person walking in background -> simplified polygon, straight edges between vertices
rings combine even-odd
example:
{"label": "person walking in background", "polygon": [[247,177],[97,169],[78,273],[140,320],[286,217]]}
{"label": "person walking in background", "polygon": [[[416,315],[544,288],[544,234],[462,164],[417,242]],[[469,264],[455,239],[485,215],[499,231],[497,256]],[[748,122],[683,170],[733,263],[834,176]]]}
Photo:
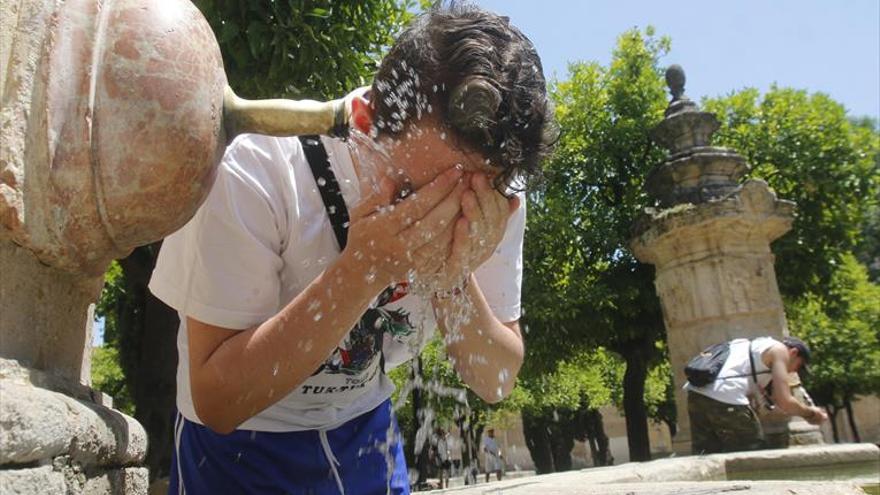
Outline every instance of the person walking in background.
{"label": "person walking in background", "polygon": [[494,428],[488,428],[486,437],[484,437],[482,448],[486,456],[485,467],[486,482],[488,483],[491,473],[495,473],[498,481],[502,480],[503,470],[503,455],[496,441]]}
{"label": "person walking in background", "polygon": [[436,428],[436,443],[435,448],[436,450],[435,459],[438,471],[439,483],[441,489],[448,487],[449,483],[451,462],[450,461],[448,438],[448,433],[441,427]]}
{"label": "person walking in background", "polygon": [[450,432],[447,435],[450,463],[451,463],[450,472],[451,477],[459,476],[461,474],[462,458],[462,443],[458,434],[454,434]]}

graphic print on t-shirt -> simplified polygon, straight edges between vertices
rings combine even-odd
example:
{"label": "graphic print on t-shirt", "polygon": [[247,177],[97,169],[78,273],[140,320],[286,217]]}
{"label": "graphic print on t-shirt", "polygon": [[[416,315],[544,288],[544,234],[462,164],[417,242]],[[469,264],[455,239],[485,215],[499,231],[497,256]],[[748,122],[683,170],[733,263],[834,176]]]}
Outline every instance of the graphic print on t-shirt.
{"label": "graphic print on t-shirt", "polygon": [[322,373],[333,374],[357,375],[368,369],[381,352],[383,343],[383,336],[386,332],[397,341],[401,341],[413,333],[414,328],[407,311],[400,309],[391,310],[384,308],[388,303],[395,302],[408,294],[408,283],[402,282],[386,289],[377,299],[375,305],[368,309],[342,342],[325,362],[312,376]]}

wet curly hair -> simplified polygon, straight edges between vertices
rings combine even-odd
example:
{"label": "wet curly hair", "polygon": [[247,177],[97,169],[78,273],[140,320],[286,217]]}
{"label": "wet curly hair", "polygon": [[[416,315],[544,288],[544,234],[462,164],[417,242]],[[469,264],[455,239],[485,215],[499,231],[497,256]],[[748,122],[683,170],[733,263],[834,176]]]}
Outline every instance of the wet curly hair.
{"label": "wet curly hair", "polygon": [[438,5],[418,17],[403,31],[379,66],[372,88],[371,103],[375,111],[374,128],[378,134],[400,134],[411,123],[434,113],[466,147],[480,151],[490,165],[500,169],[494,186],[501,191],[524,188],[528,180],[539,175],[542,160],[551,153],[558,136],[552,104],[548,97],[541,62],[533,45],[508,19],[467,4]]}

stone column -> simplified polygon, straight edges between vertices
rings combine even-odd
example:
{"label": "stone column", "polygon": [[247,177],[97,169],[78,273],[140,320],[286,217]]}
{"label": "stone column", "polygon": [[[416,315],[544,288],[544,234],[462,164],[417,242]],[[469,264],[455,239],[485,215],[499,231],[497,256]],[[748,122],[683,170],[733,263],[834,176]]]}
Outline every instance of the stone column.
{"label": "stone column", "polygon": [[225,139],[221,123],[225,77],[219,50],[209,26],[195,7],[186,0],[10,0],[0,10],[0,87],[2,91],[0,135],[0,493],[103,493],[146,494],[148,482],[147,470],[142,465],[147,448],[145,430],[135,420],[113,409],[110,398],[90,388],[91,321],[107,265],[136,246],[155,241],[180,227],[193,215],[209,189]]}
{"label": "stone column", "polygon": [[[734,151],[709,145],[712,135],[720,125],[714,114],[700,111],[684,94],[684,72],[675,64],[667,72],[666,77],[673,96],[664,120],[654,129],[652,137],[670,151],[670,157],[651,171],[646,181],[646,188],[656,207],[646,209],[645,214],[636,224],[630,246],[637,259],[656,266],[655,286],[661,301],[675,383],[679,430],[673,442],[676,453],[690,453],[690,432],[685,391],[680,390],[685,380],[683,369],[687,361],[709,345],[738,337],[774,336],[781,339],[788,331],[774,269],[774,257],[769,244],[791,228],[795,206],[793,202],[779,199],[763,180],[738,181],[750,169],[744,158]],[[766,417],[763,422],[769,435],[787,431],[788,418]]]}

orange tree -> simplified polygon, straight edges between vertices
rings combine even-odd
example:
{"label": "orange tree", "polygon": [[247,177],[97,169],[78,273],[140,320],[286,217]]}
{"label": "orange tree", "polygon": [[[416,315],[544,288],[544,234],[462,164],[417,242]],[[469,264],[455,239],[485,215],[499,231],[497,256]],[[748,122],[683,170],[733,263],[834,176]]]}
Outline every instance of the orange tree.
{"label": "orange tree", "polygon": [[643,32],[634,29],[621,35],[608,68],[595,63],[572,63],[566,80],[555,83],[552,92],[562,133],[556,154],[547,165],[543,188],[529,194],[529,215],[526,237],[523,297],[525,312],[527,359],[522,374],[525,380],[550,372],[557,361],[587,348],[603,347],[620,355],[625,363],[621,401],[626,418],[630,460],[648,460],[650,456],[645,389],[649,368],[664,357],[657,343],[665,337],[659,304],[653,290],[653,267],[639,263],[627,249],[631,226],[648,202],[642,184],[650,168],[663,159],[665,153],[649,139],[649,130],[661,120],[666,103],[662,71],[657,61],[669,48],[669,40],[655,37],[651,28]]}

